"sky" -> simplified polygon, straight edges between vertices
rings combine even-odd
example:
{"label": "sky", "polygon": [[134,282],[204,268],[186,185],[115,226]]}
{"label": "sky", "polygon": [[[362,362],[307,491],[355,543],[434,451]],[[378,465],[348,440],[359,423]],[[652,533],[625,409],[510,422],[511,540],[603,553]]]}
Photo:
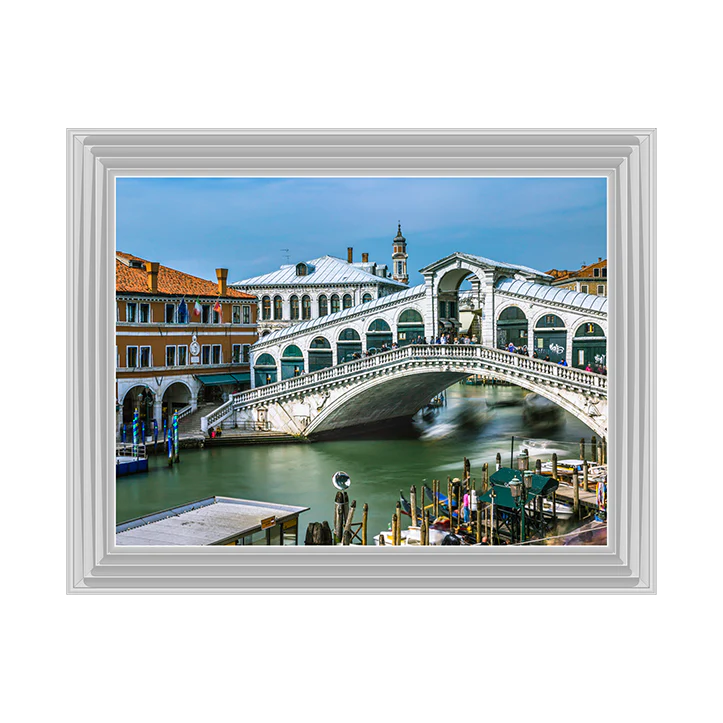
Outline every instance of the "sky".
{"label": "sky", "polygon": [[116,188],[117,249],[199,277],[216,280],[215,268],[229,268],[228,283],[277,270],[283,264],[309,260],[325,255],[347,259],[347,247],[353,247],[355,262],[367,251],[370,261],[391,266],[392,243],[399,221],[407,241],[409,284],[423,283],[419,269],[458,250],[498,261],[525,265],[544,272],[554,268],[572,270],[606,257],[606,178],[118,178]]}

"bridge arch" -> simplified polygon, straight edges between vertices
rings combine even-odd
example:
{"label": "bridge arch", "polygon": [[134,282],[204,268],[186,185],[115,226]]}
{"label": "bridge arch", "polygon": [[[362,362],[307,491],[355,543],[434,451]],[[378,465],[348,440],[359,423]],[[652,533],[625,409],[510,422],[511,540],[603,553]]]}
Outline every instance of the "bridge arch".
{"label": "bridge arch", "polygon": [[534,336],[534,350],[539,357],[556,363],[567,358],[569,347],[569,327],[561,316],[546,309],[535,317],[533,330]]}
{"label": "bridge arch", "polygon": [[477,369],[474,365],[449,363],[437,366],[420,365],[401,368],[380,376],[373,376],[358,382],[323,407],[306,428],[305,435],[311,436],[347,426],[349,418],[358,419],[371,423],[397,417],[408,417],[415,413],[434,396],[461,379],[471,374],[479,374],[515,384],[550,400],[579,419],[596,433],[604,437],[608,434],[606,428],[589,415],[574,394],[566,396],[555,387],[536,382],[533,378],[499,371],[480,365]]}
{"label": "bridge arch", "polygon": [[510,343],[515,347],[527,346],[529,342],[529,320],[525,312],[519,304],[509,303],[499,310],[496,320],[497,336],[497,347],[502,349],[507,348]]}
{"label": "bridge arch", "polygon": [[403,346],[417,341],[417,339],[425,337],[425,332],[424,319],[420,311],[413,307],[408,307],[396,313],[395,324],[397,332],[397,340],[399,345]]}
{"label": "bridge arch", "polygon": [[393,339],[392,330],[389,324],[385,319],[379,317],[374,319],[368,324],[366,332],[366,339],[367,351],[374,349],[378,350],[384,345],[391,347]]}

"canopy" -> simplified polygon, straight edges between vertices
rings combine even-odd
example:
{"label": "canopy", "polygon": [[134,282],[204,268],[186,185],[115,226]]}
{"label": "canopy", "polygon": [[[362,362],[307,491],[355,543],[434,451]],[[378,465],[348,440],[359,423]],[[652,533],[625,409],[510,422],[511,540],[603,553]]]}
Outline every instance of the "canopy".
{"label": "canopy", "polygon": [[206,386],[229,384],[238,384],[250,382],[250,373],[238,373],[234,374],[220,374],[196,375],[196,377],[200,382]]}
{"label": "canopy", "polygon": [[[513,480],[521,481],[525,472],[503,467],[490,476],[492,487],[488,492],[481,496],[480,500],[484,502],[490,502],[492,488],[495,493],[495,504],[512,509],[517,507],[508,484]],[[545,497],[557,489],[559,484],[557,480],[549,477],[528,472],[524,475],[530,477],[532,481],[531,487],[528,491],[528,499],[541,495]]]}

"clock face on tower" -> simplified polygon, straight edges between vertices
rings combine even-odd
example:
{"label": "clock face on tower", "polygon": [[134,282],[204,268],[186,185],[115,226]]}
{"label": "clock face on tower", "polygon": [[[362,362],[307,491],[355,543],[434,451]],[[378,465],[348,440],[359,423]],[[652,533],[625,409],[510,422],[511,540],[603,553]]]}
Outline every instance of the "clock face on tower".
{"label": "clock face on tower", "polygon": [[198,355],[200,351],[200,346],[197,341],[197,337],[195,332],[192,337],[192,341],[190,345],[190,354],[194,356]]}

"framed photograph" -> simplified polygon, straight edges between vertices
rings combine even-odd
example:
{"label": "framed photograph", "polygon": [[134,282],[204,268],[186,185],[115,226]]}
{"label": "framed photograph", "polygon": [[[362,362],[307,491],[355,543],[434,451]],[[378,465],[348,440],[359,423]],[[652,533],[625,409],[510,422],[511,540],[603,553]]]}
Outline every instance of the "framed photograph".
{"label": "framed photograph", "polygon": [[68,592],[350,593],[655,592],[655,130],[76,130],[68,130]]}

